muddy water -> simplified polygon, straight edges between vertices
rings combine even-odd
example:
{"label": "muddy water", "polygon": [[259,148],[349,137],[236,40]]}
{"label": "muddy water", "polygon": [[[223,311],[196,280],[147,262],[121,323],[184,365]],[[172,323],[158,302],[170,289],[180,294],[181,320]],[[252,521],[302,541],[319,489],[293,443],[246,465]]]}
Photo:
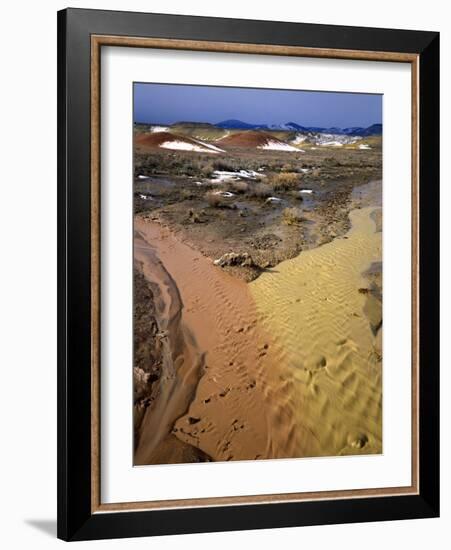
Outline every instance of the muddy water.
{"label": "muddy water", "polygon": [[[139,236],[135,242],[135,258],[141,262],[146,276],[153,277],[156,256],[176,286],[180,301],[178,305],[180,316],[179,325],[185,336],[184,341],[191,341],[202,354],[202,372],[194,393],[189,399],[189,406],[177,415],[172,411],[164,413],[170,403],[181,397],[167,390],[168,399],[158,397],[160,414],[166,426],[172,422],[171,435],[180,441],[198,448],[215,460],[267,458],[273,454],[273,427],[265,406],[267,387],[271,385],[270,374],[275,362],[272,340],[257,324],[257,312],[247,284],[234,278],[213,265],[211,261],[174,237],[169,230],[158,224],[137,219],[134,226]],[[137,458],[138,463],[145,463],[146,458],[154,463],[159,458],[148,452],[149,444],[153,449],[158,443],[154,433],[160,431],[161,422],[150,408],[144,420]],[[185,370],[181,370],[176,377],[181,392],[186,385]],[[189,361],[185,360],[180,364],[185,368]]]}
{"label": "muddy water", "polygon": [[159,463],[172,460],[157,451],[159,447],[167,448],[167,435],[179,443],[202,451],[214,460],[244,460],[261,458],[316,456],[381,452],[382,425],[380,356],[375,351],[376,341],[364,312],[365,296],[357,291],[368,284],[363,274],[373,262],[381,260],[381,233],[376,231],[373,206],[351,211],[352,229],[343,237],[284,262],[249,284],[233,278],[159,224],[136,219],[135,258],[141,262],[145,276],[156,281],[161,289],[161,316],[168,331],[167,339],[169,363],[164,366],[165,376],[161,394],[145,415],[136,463]]}
{"label": "muddy water", "polygon": [[170,440],[173,422],[186,411],[195,393],[199,378],[202,372],[204,357],[188,327],[181,322],[182,301],[176,284],[156,255],[155,250],[137,234],[134,241],[134,252],[135,260],[142,268],[144,276],[152,283],[155,293],[155,306],[163,359],[159,384],[158,399],[148,408],[142,423],[138,447],[135,454],[135,464],[145,464],[162,460],[162,455],[170,457],[171,461],[178,461],[185,456],[191,456],[199,460],[203,458],[191,449],[178,445],[174,447]]}

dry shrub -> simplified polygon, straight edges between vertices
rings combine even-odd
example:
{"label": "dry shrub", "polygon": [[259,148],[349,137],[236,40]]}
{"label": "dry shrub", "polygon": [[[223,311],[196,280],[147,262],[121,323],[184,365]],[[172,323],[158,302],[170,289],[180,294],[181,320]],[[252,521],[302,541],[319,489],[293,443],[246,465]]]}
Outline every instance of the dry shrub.
{"label": "dry shrub", "polygon": [[219,194],[212,190],[213,191],[208,191],[205,196],[206,199],[210,207],[217,208],[221,208],[225,206],[225,201],[223,197]]}
{"label": "dry shrub", "polygon": [[193,191],[189,189],[181,189],[179,193],[179,196],[181,201],[186,200],[190,200],[194,198],[195,196],[195,195]]}
{"label": "dry shrub", "polygon": [[212,165],[214,170],[227,171],[235,171],[239,169],[239,164],[238,166],[237,162],[232,159],[228,160],[229,159],[219,159],[214,161],[213,160]]}
{"label": "dry shrub", "polygon": [[281,190],[289,190],[295,188],[299,185],[300,179],[299,175],[295,173],[291,172],[277,174],[271,177],[269,182],[275,191]]}
{"label": "dry shrub", "polygon": [[205,221],[203,215],[203,211],[196,211],[192,209],[189,209],[188,214],[188,219],[193,223],[202,223]]}
{"label": "dry shrub", "polygon": [[290,225],[298,225],[306,219],[302,214],[302,210],[296,207],[290,207],[284,209],[282,213],[282,219],[285,224]]}
{"label": "dry shrub", "polygon": [[249,194],[252,196],[259,198],[266,198],[270,196],[271,196],[272,190],[271,186],[265,183],[256,183],[258,184],[251,185],[249,189]]}
{"label": "dry shrub", "polygon": [[212,161],[205,161],[201,163],[200,162],[199,170],[199,174],[203,177],[204,177],[208,178],[212,176],[214,169]]}
{"label": "dry shrub", "polygon": [[229,184],[229,190],[233,192],[238,194],[242,194],[247,192],[249,188],[249,186],[247,182],[243,181],[231,181]]}

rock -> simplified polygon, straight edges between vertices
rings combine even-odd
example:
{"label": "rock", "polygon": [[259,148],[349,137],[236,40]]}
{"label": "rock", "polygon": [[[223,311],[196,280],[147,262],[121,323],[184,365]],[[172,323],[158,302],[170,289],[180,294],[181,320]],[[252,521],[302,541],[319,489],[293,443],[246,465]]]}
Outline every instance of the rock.
{"label": "rock", "polygon": [[237,253],[231,252],[225,254],[218,259],[214,260],[214,265],[222,267],[228,266],[232,266],[251,267],[255,265],[253,261],[251,256],[246,252],[242,253]]}
{"label": "rock", "polygon": [[253,243],[256,248],[264,250],[271,250],[278,246],[282,239],[278,236],[272,233],[268,233],[255,238]]}
{"label": "rock", "polygon": [[189,213],[189,220],[193,223],[203,223],[204,220],[202,218],[200,214],[192,210],[190,210]]}
{"label": "rock", "polygon": [[134,367],[133,371],[134,385],[134,397],[135,401],[139,399],[145,395],[147,390],[150,375],[142,369],[138,367]]}

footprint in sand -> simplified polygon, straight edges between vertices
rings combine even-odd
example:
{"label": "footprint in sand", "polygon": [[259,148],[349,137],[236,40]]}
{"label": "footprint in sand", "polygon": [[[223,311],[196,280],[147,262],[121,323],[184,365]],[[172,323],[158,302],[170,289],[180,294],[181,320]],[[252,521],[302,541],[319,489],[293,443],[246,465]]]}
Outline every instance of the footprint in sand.
{"label": "footprint in sand", "polygon": [[366,434],[362,433],[352,433],[354,434],[349,434],[348,437],[347,442],[350,447],[357,449],[361,449],[365,447],[368,443],[368,438]]}

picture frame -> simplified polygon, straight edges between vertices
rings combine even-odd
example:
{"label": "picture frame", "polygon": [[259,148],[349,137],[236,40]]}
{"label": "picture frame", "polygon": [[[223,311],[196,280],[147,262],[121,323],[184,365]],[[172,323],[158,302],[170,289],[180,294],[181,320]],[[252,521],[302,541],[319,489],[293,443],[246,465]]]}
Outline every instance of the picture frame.
{"label": "picture frame", "polygon": [[[81,540],[250,529],[435,517],[439,515],[439,107],[439,33],[431,32],[353,27],[78,9],[58,11],[58,537],[64,540]],[[410,64],[412,72],[411,94],[412,110],[412,407],[412,486],[279,495],[241,496],[186,501],[102,503],[100,495],[100,235],[100,154],[100,51],[105,46],[262,55],[393,62]]]}

